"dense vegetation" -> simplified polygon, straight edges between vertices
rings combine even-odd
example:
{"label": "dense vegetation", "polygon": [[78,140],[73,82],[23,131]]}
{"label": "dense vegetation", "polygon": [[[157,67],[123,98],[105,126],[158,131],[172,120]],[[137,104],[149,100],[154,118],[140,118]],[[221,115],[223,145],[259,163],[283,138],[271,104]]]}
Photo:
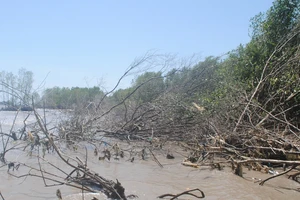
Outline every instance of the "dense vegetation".
{"label": "dense vegetation", "polygon": [[[260,13],[251,19],[250,23],[251,33],[251,41],[245,45],[241,45],[224,56],[220,57],[211,56],[196,64],[191,66],[188,62],[167,72],[152,72],[148,71],[138,75],[129,88],[114,90],[107,93],[101,91],[99,87],[87,88],[61,88],[57,87],[46,89],[39,99],[35,93],[36,105],[48,108],[73,108],[83,115],[89,113],[89,120],[85,117],[76,117],[78,124],[82,124],[88,128],[91,122],[101,123],[103,129],[107,131],[136,133],[138,131],[145,133],[158,132],[176,136],[185,133],[208,133],[213,130],[224,132],[231,131],[235,132],[250,129],[265,129],[299,131],[300,97],[299,93],[300,87],[299,47],[300,39],[299,33],[300,29],[300,0],[276,0],[266,13]],[[3,96],[3,101],[9,102],[13,105],[17,104],[14,91],[20,91],[20,99],[28,105],[31,101],[32,73],[22,69],[18,78],[19,82],[15,83],[16,78],[10,73],[1,72],[1,79],[2,91],[6,92],[7,97]],[[147,55],[132,65],[124,75],[144,64],[156,64],[161,62],[161,55]],[[27,77],[28,84],[22,84],[20,77]],[[162,62],[168,63],[167,59]],[[22,88],[24,85],[29,87]]]}
{"label": "dense vegetation", "polygon": [[[224,131],[233,131],[263,128],[277,130],[299,131],[300,99],[300,76],[299,56],[300,30],[300,5],[299,0],[277,0],[266,13],[260,13],[251,19],[251,41],[247,44],[239,46],[223,58],[211,56],[191,67],[183,67],[179,69],[174,69],[165,74],[158,72],[147,72],[137,77],[130,88],[117,90],[109,99],[116,102],[123,102],[122,109],[118,109],[119,114],[126,112],[129,117],[121,120],[123,125],[119,128],[124,129],[128,124],[135,127],[127,127],[131,133],[137,127],[141,130],[148,130],[158,126],[157,132],[165,131],[174,133],[181,125],[180,133],[202,129],[208,121]],[[142,123],[144,128],[140,127],[139,119]]]}

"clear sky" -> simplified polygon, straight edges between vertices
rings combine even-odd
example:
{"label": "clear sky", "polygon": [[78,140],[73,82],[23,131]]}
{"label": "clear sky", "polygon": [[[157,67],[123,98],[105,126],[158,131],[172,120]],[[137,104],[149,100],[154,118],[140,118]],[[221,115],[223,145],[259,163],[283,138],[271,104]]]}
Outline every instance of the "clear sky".
{"label": "clear sky", "polygon": [[[168,53],[175,54],[181,57],[188,57],[194,54],[200,55],[202,59],[210,55],[218,56],[231,50],[241,44],[245,44],[250,40],[248,32],[250,19],[260,12],[265,12],[272,4],[272,0],[132,0],[48,0],[12,0],[6,1],[0,0],[0,70],[16,73],[21,67],[34,72],[35,88],[47,75],[45,87],[57,86],[62,87],[84,87],[97,85],[100,83],[107,88],[111,88],[135,58],[144,54],[148,51],[154,49],[160,53]],[[122,87],[129,87],[130,81],[121,82]]]}

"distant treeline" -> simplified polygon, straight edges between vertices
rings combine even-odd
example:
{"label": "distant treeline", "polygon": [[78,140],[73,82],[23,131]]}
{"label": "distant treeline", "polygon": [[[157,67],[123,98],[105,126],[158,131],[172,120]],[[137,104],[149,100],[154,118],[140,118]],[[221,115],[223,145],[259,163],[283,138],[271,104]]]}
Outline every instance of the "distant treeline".
{"label": "distant treeline", "polygon": [[97,98],[99,98],[104,95],[104,94],[103,90],[102,92],[99,87],[87,88],[74,87],[70,88],[66,87],[61,88],[59,87],[55,87],[47,89],[43,92],[39,106],[41,107],[45,106],[46,108],[57,109],[72,109],[79,105],[86,104],[88,105],[88,103],[93,101]]}
{"label": "distant treeline", "polygon": [[[115,105],[123,102],[125,113],[129,105],[138,105],[155,102],[156,106],[166,107],[171,102],[176,102],[176,111],[172,112],[177,117],[181,116],[192,117],[182,111],[192,105],[198,105],[204,108],[208,114],[219,113],[224,116],[225,122],[234,124],[241,120],[253,123],[263,124],[270,116],[274,119],[298,124],[300,120],[300,61],[300,0],[276,0],[266,13],[261,13],[252,18],[250,24],[251,41],[245,45],[241,45],[229,52],[226,56],[220,57],[211,56],[192,66],[183,66],[179,68],[173,69],[166,73],[158,72],[146,72],[138,76],[129,88],[116,90],[105,98],[108,104]],[[87,88],[65,88],[54,87],[45,90],[37,104],[49,108],[75,108],[83,105],[87,106],[93,101],[95,106],[105,94],[99,87]],[[13,78],[6,82],[2,79],[2,91],[7,92],[2,97],[16,105],[15,96],[11,94],[13,88],[18,88],[24,92],[29,90],[25,88],[21,88],[22,84],[13,82],[17,78]],[[245,102],[250,102],[242,119],[237,119]],[[18,97],[28,103],[28,94]],[[4,91],[5,85],[11,83],[17,87],[7,87]]]}

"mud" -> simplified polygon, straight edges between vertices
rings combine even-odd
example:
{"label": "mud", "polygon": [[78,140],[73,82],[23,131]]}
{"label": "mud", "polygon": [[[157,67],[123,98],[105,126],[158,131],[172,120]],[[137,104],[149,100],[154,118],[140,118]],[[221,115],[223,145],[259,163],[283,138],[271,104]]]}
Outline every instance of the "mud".
{"label": "mud", "polygon": [[[211,170],[210,167],[192,168],[181,165],[184,155],[189,153],[178,150],[172,152],[176,158],[173,160],[166,159],[165,151],[157,151],[156,156],[163,166],[163,168],[159,167],[149,154],[146,161],[138,157],[132,162],[128,161],[130,155],[125,153],[125,158],[118,160],[109,160],[100,161],[93,154],[93,147],[83,143],[78,145],[77,151],[67,149],[63,143],[58,143],[63,152],[73,157],[78,156],[83,160],[85,159],[84,146],[88,146],[88,164],[89,168],[105,178],[113,180],[118,179],[126,189],[126,195],[133,194],[139,196],[139,199],[148,200],[156,199],[160,195],[167,193],[177,194],[189,189],[200,188],[205,194],[207,199],[262,199],[266,200],[271,199],[300,199],[300,192],[290,190],[300,188],[299,184],[284,177],[279,177],[269,181],[263,186],[259,186],[256,181],[260,179],[266,178],[273,175],[244,170],[244,179],[233,174],[230,168],[220,171],[216,170]],[[83,199],[81,194],[80,190],[63,185],[57,186],[51,186],[54,182],[45,182],[50,186],[45,186],[43,180],[35,177],[31,177],[15,178],[7,173],[7,166],[0,167],[0,191],[6,200],[14,200],[18,199],[27,200],[51,200],[57,199],[55,193],[58,188],[61,190],[64,200],[72,200]],[[15,162],[22,162],[34,167],[38,167],[37,158],[33,156],[29,156],[27,151],[18,150],[11,152],[7,155],[7,160]],[[54,163],[68,172],[71,171],[60,160],[55,153],[49,153],[45,158],[50,162]],[[8,114],[4,115],[0,113],[2,126],[8,128],[9,124],[6,120],[9,120]],[[22,166],[16,171],[11,172],[16,175],[20,175],[28,173],[29,169]],[[93,194],[88,194],[84,199],[89,200],[95,196],[99,199],[106,199],[105,195]],[[49,165],[43,165],[43,169],[57,173],[59,173]],[[3,117],[6,118],[4,124]],[[17,121],[22,123],[22,119]]]}

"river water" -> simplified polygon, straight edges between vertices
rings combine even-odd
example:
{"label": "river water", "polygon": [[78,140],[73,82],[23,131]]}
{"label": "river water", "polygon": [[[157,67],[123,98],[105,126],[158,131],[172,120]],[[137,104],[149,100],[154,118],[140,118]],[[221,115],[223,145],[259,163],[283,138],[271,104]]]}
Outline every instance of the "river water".
{"label": "river water", "polygon": [[[206,195],[205,199],[258,199],[300,199],[300,192],[290,189],[295,189],[300,188],[299,184],[284,177],[279,177],[269,181],[263,186],[258,185],[257,180],[266,178],[273,175],[245,170],[244,179],[232,174],[231,169],[227,168],[221,171],[216,170],[212,170],[208,167],[192,168],[181,165],[181,162],[188,153],[177,148],[173,152],[175,159],[169,160],[165,158],[165,152],[161,151],[154,152],[157,158],[163,166],[162,169],[149,155],[147,160],[143,160],[136,155],[134,162],[129,161],[129,152],[125,153],[125,158],[118,160],[100,161],[93,154],[93,146],[82,143],[78,143],[78,150],[72,150],[65,148],[64,144],[57,143],[63,153],[75,158],[76,156],[82,160],[85,160],[85,150],[84,146],[88,146],[88,166],[92,171],[96,172],[101,176],[107,179],[114,180],[118,179],[126,190],[126,195],[135,194],[141,199],[150,200],[155,199],[159,196],[166,193],[177,194],[189,189],[200,188]],[[82,200],[81,190],[63,185],[57,186],[51,186],[54,182],[46,181],[47,187],[41,178],[29,176],[25,177],[17,178],[7,173],[7,166],[0,167],[0,191],[6,200],[14,200],[18,199],[27,200],[53,200],[57,199],[55,194],[57,189],[60,189],[64,200]],[[38,168],[37,158],[34,155],[38,152],[34,151],[32,156],[28,155],[28,150],[20,150],[9,151],[6,158],[10,161],[24,163],[29,166]],[[14,112],[8,112],[0,111],[0,120],[3,132],[10,130],[11,125],[14,118]],[[58,157],[55,153],[50,153],[45,155],[45,159],[54,164],[68,173],[72,172]],[[11,173],[17,176],[32,173],[26,166],[20,166],[19,170],[11,171]],[[43,164],[42,168],[46,171],[65,177],[56,169],[47,164]],[[26,112],[20,114],[16,121],[16,131],[23,123],[23,118],[27,116]],[[55,124],[60,118],[58,112],[50,112],[51,123]],[[94,197],[101,199],[106,199],[105,195],[89,194],[84,199],[90,200]],[[125,149],[129,149],[135,144],[120,144]],[[34,122],[33,115],[27,123]],[[106,138],[106,142],[111,143],[116,142]],[[185,199],[194,199],[187,195]],[[174,146],[164,147],[174,149]],[[18,143],[11,142],[10,146]]]}

